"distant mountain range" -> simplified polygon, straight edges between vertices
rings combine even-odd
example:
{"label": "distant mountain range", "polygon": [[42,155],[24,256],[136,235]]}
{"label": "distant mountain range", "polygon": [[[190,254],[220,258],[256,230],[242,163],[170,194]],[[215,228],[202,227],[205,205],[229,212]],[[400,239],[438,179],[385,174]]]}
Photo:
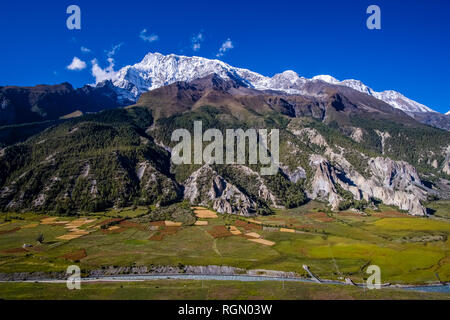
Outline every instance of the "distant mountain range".
{"label": "distant mountain range", "polygon": [[214,74],[226,80],[232,80],[245,87],[266,91],[278,91],[288,94],[306,96],[310,95],[307,88],[312,84],[319,82],[324,82],[332,85],[345,86],[374,97],[389,104],[393,107],[403,111],[416,120],[446,130],[450,130],[450,114],[441,114],[424,105],[412,100],[397,92],[392,90],[377,92],[358,80],[346,80],[340,81],[328,75],[320,75],[309,79],[302,77],[290,70],[268,77],[246,69],[233,67],[219,60],[213,60],[200,57],[190,57],[175,55],[163,55],[159,53],[149,53],[138,63],[130,66],[126,66],[111,74],[110,79],[97,84],[93,86],[87,85],[79,89],[74,89],[70,84],[66,83],[51,86],[41,85],[34,87],[20,87],[12,86],[0,87],[0,125],[5,125],[26,123],[57,119],[75,111],[88,112],[94,112],[108,108],[135,104],[143,93],[180,81],[190,81]]}
{"label": "distant mountain range", "polygon": [[120,106],[117,95],[114,88],[110,82],[106,82],[95,86],[86,85],[83,87],[75,90],[70,83],[63,83],[59,85],[39,85],[32,87],[6,86],[0,88],[0,126],[7,125],[54,120],[74,112],[78,110],[82,112],[97,112],[104,109],[113,108]]}
{"label": "distant mountain range", "polygon": [[425,112],[436,112],[428,107],[412,100],[395,91],[390,90],[381,92],[376,92],[358,80],[346,80],[340,81],[328,75],[320,75],[309,79],[299,76],[296,72],[289,70],[271,77],[267,77],[252,71],[245,69],[233,67],[219,60],[213,60],[200,57],[190,57],[175,55],[164,55],[157,53],[148,53],[142,61],[134,65],[124,67],[111,77],[113,84],[117,89],[120,100],[136,101],[142,93],[179,81],[189,81],[204,77],[210,74],[216,74],[225,79],[231,79],[251,88],[262,90],[272,90],[281,91],[292,94],[307,94],[304,87],[311,82],[322,81],[335,85],[343,85],[372,96],[408,113]]}

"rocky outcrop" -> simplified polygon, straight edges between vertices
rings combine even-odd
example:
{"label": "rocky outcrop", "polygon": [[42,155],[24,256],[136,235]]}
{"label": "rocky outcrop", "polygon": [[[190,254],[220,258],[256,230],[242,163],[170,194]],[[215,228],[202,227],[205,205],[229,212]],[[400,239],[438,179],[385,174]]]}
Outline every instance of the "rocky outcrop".
{"label": "rocky outcrop", "polygon": [[253,200],[242,191],[221,176],[214,170],[210,166],[206,164],[192,174],[184,183],[184,198],[188,200],[193,204],[207,205],[211,205],[213,209],[220,213],[227,213],[248,216],[256,213],[258,206]]}
{"label": "rocky outcrop", "polygon": [[257,187],[257,196],[265,202],[275,207],[279,208],[283,207],[278,205],[278,201],[277,197],[276,197],[265,183],[261,177],[260,174],[254,171],[248,167],[243,165],[234,165],[235,169],[239,170],[245,177],[253,178]]}
{"label": "rocky outcrop", "polygon": [[283,173],[291,182],[296,183],[302,179],[306,179],[307,177],[305,169],[304,170],[301,166],[297,166],[294,170],[291,170],[288,166],[280,165],[280,168]]}
{"label": "rocky outcrop", "polygon": [[413,215],[426,215],[426,210],[420,202],[425,200],[427,195],[426,188],[422,183],[415,168],[409,164],[403,161],[394,161],[388,158],[377,157],[368,159],[368,169],[370,173],[370,178],[366,178],[355,170],[345,158],[341,155],[328,151],[333,164],[323,156],[313,154],[310,158],[310,164],[315,170],[308,195],[311,199],[321,199],[329,202],[333,210],[337,209],[342,198],[339,194],[336,185],[338,184],[345,190],[351,192],[356,200],[364,199],[368,200],[376,198],[388,205],[393,205]]}
{"label": "rocky outcrop", "polygon": [[380,138],[381,139],[382,153],[382,154],[386,154],[385,153],[386,140],[391,137],[389,133],[390,132],[384,132],[377,130],[375,130],[375,131]]}
{"label": "rocky outcrop", "polygon": [[315,168],[315,172],[310,183],[311,186],[309,191],[307,193],[308,197],[312,199],[317,199],[328,202],[331,206],[333,210],[337,209],[342,198],[337,192],[335,185],[338,181],[335,170],[330,164],[326,158],[320,155],[311,155],[310,160],[310,166]]}
{"label": "rocky outcrop", "polygon": [[359,143],[363,141],[363,138],[364,134],[361,128],[352,128],[352,131],[350,135],[350,138],[354,140],[354,141]]}
{"label": "rocky outcrop", "polygon": [[450,175],[450,146],[448,146],[446,150],[446,155],[444,163],[442,170],[442,171],[448,175]]}
{"label": "rocky outcrop", "polygon": [[402,161],[394,161],[388,158],[377,157],[369,160],[369,166],[372,176],[370,180],[362,181],[358,185],[366,197],[371,196],[380,199],[386,204],[396,206],[412,215],[426,215],[426,209],[422,206],[421,201],[425,201],[427,193],[414,167],[406,162]]}
{"label": "rocky outcrop", "polygon": [[304,128],[300,130],[292,130],[293,134],[299,137],[304,141],[308,141],[320,147],[328,147],[328,145],[325,139],[316,129],[310,128]]}

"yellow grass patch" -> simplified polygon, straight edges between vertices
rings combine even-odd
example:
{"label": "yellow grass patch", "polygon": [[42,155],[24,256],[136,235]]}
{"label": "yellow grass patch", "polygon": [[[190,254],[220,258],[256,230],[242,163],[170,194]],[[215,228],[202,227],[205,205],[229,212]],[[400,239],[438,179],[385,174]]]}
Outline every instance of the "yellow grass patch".
{"label": "yellow grass patch", "polygon": [[69,221],[55,221],[50,223],[46,223],[44,224],[54,225],[52,226],[59,225],[67,225],[65,224],[69,223]]}
{"label": "yellow grass patch", "polygon": [[198,206],[193,206],[195,207],[191,207],[191,209],[198,210],[207,210],[207,208]]}
{"label": "yellow grass patch", "polygon": [[[85,235],[89,234],[91,231],[78,229],[78,226],[79,227],[85,224],[95,221],[97,219],[77,219],[79,220],[74,220],[70,222],[66,220],[66,224],[64,228],[69,229],[70,233],[57,237],[57,239],[64,240],[70,240],[78,238]],[[113,230],[117,228],[118,229],[119,227],[112,226],[107,230]]]}
{"label": "yellow grass patch", "polygon": [[275,242],[269,241],[270,240],[258,239],[248,239],[248,240],[253,242],[258,243],[269,246],[271,246],[275,245]]}
{"label": "yellow grass patch", "polygon": [[254,238],[260,238],[262,237],[258,234],[254,232],[249,232],[251,233],[247,233],[244,235]]}
{"label": "yellow grass patch", "polygon": [[110,231],[119,229],[121,227],[117,226],[112,226],[110,227],[106,230],[110,230]]}
{"label": "yellow grass patch", "polygon": [[67,223],[65,227],[66,228],[70,229],[74,229],[93,222],[97,220],[95,219],[89,219],[84,218],[75,220],[72,221]]}
{"label": "yellow grass patch", "polygon": [[70,234],[85,235],[90,233],[87,231],[81,230],[77,230],[70,233]]}
{"label": "yellow grass patch", "polygon": [[22,227],[24,229],[33,228],[38,226],[40,224],[38,223],[31,223],[33,224],[29,224]]}
{"label": "yellow grass patch", "polygon": [[41,224],[50,224],[56,221],[58,219],[55,217],[49,217],[51,218],[47,218],[41,219]]}
{"label": "yellow grass patch", "polygon": [[279,230],[280,232],[295,233],[295,230],[293,229],[284,228],[280,228]]}
{"label": "yellow grass patch", "polygon": [[208,221],[196,221],[195,224],[197,226],[203,226],[208,225]]}
{"label": "yellow grass patch", "polygon": [[262,224],[262,222],[252,219],[247,219],[247,221],[248,221],[255,224],[260,224],[258,225]]}
{"label": "yellow grass patch", "polygon": [[234,226],[230,226],[229,229],[230,232],[234,235],[240,235],[242,232]]}
{"label": "yellow grass patch", "polygon": [[76,234],[71,233],[61,236],[57,237],[57,239],[64,240],[70,240],[78,238],[82,236],[82,234]]}
{"label": "yellow grass patch", "polygon": [[203,210],[196,210],[194,211],[195,215],[199,218],[203,218],[210,219],[218,218],[217,214],[214,212],[210,210],[205,209]]}
{"label": "yellow grass patch", "polygon": [[165,226],[170,227],[178,227],[182,226],[182,223],[181,222],[165,221],[164,222]]}

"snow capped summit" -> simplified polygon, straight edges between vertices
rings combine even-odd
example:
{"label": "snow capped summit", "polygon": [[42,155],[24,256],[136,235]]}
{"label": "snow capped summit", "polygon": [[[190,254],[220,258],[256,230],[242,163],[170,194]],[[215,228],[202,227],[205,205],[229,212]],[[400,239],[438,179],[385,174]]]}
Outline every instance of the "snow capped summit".
{"label": "snow capped summit", "polygon": [[149,53],[144,57],[142,61],[134,65],[124,67],[117,72],[112,79],[114,86],[118,88],[119,97],[123,100],[127,99],[132,101],[136,101],[142,93],[179,81],[191,81],[195,79],[204,77],[213,73],[225,79],[234,79],[242,81],[248,85],[252,82],[257,82],[266,77],[245,69],[234,68],[219,60],[212,60],[200,57],[192,57],[180,56],[172,54],[168,55],[163,55],[159,53]]}
{"label": "snow capped summit", "polygon": [[450,115],[450,111],[449,110],[446,114],[445,112],[445,115]]}
{"label": "snow capped summit", "polygon": [[390,90],[380,92],[374,92],[374,96],[379,99],[389,104],[394,107],[402,110],[406,112],[436,112],[428,107],[424,105],[410,99],[406,97],[398,92]]}
{"label": "snow capped summit", "polygon": [[317,75],[312,78],[312,80],[320,80],[329,83],[333,84],[337,84],[340,82],[337,79],[329,75]]}
{"label": "snow capped summit", "polygon": [[335,85],[343,85],[377,98],[393,106],[406,112],[435,112],[429,108],[408,98],[397,92],[393,91],[376,92],[360,81],[351,79],[340,81],[330,75],[319,75],[309,79],[300,76],[295,72],[290,70],[268,77],[246,69],[233,67],[219,60],[194,56],[190,57],[172,54],[168,55],[157,53],[148,53],[141,62],[125,67],[111,74],[110,79],[115,87],[120,100],[135,102],[142,93],[179,81],[190,81],[207,76],[214,73],[226,80],[232,79],[252,88],[260,90],[272,90],[283,91],[289,94],[305,94],[304,88],[306,84],[312,81],[321,81]]}

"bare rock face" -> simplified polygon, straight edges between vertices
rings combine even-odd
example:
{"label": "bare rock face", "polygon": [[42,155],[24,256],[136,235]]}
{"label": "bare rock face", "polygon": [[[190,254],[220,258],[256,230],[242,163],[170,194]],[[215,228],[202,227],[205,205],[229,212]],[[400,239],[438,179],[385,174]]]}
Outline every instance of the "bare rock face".
{"label": "bare rock face", "polygon": [[356,200],[364,199],[367,200],[374,198],[380,199],[384,204],[396,206],[412,215],[426,215],[426,210],[420,202],[426,199],[426,189],[420,180],[415,168],[409,164],[403,161],[394,161],[388,158],[377,157],[368,160],[368,166],[371,175],[369,180],[357,172],[345,159],[342,155],[332,153],[330,155],[334,165],[331,165],[329,160],[322,156],[313,154],[310,158],[310,164],[315,170],[308,195],[311,199],[321,199],[329,202],[333,210],[337,209],[342,198],[337,191],[336,185],[338,184],[345,190],[351,192]]}
{"label": "bare rock face", "polygon": [[292,130],[291,132],[295,135],[299,137],[303,140],[305,141],[309,141],[312,143],[321,147],[328,147],[328,145],[325,139],[316,129],[308,128],[304,128],[300,130]]}
{"label": "bare rock face", "polygon": [[351,139],[359,143],[360,142],[362,142],[364,137],[364,133],[361,128],[353,128],[351,133],[350,136]]}
{"label": "bare rock face", "polygon": [[300,166],[297,167],[293,170],[289,170],[291,169],[287,166],[280,165],[280,168],[283,173],[291,182],[296,183],[300,180],[302,179],[306,179],[307,177],[305,169],[304,169]]}
{"label": "bare rock face", "polygon": [[403,210],[407,210],[411,215],[425,215],[426,211],[420,202],[426,199],[426,193],[425,188],[420,179],[415,168],[406,162],[402,161],[394,161],[388,158],[377,157],[369,160],[369,167],[373,175],[367,184],[361,185],[361,190],[368,195],[372,194],[375,197],[380,199],[385,203],[389,205],[394,205]]}
{"label": "bare rock face", "polygon": [[448,146],[446,152],[446,156],[443,167],[442,171],[447,174],[450,175],[450,146]]}
{"label": "bare rock face", "polygon": [[381,139],[382,149],[382,154],[386,153],[385,152],[385,143],[387,139],[391,137],[389,133],[388,132],[384,132],[377,130],[375,130],[375,131]]}
{"label": "bare rock face", "polygon": [[415,183],[421,185],[420,179],[414,167],[406,162],[402,161],[394,161],[388,158],[376,157],[378,158],[371,158],[369,161],[369,167],[375,179],[377,179],[383,186],[393,188],[393,189],[404,190],[411,186],[411,185]]}
{"label": "bare rock face", "polygon": [[330,204],[333,210],[337,210],[342,197],[338,195],[335,185],[339,180],[336,175],[335,168],[333,168],[325,157],[318,155],[313,154],[310,158],[310,166],[316,169],[313,177],[311,181],[311,187],[309,192],[307,192],[308,197],[312,199],[317,199],[321,200],[326,201]]}
{"label": "bare rock face", "polygon": [[224,213],[237,214],[246,216],[256,214],[257,204],[235,186],[227,181],[209,166],[206,164],[196,171],[185,181],[184,198],[189,200],[193,204],[208,205],[212,202],[213,209],[220,213]]}

